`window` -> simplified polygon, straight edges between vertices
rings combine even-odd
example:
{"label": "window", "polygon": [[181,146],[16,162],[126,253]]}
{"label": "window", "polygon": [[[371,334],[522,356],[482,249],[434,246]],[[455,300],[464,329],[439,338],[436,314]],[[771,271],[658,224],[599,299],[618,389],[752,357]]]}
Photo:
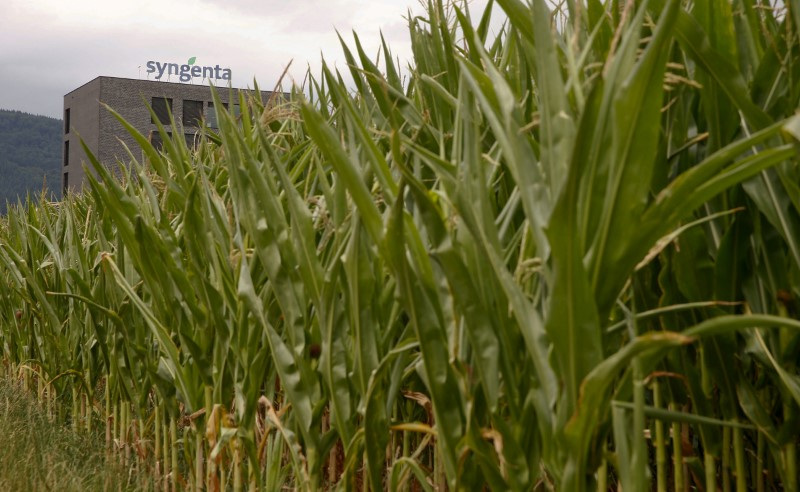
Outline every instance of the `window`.
{"label": "window", "polygon": [[68,191],[69,185],[68,176],[68,172],[64,172],[63,175],[62,197],[66,195]]}
{"label": "window", "polygon": [[[162,124],[170,124],[170,115],[172,111],[172,98],[157,97],[153,97],[151,101],[151,106],[155,115]],[[151,122],[156,124],[156,121],[151,118]]]}
{"label": "window", "polygon": [[200,126],[203,114],[203,101],[185,100],[183,102],[183,122],[184,126]]}
{"label": "window", "polygon": [[217,116],[212,102],[209,102],[207,107],[206,114],[206,122],[209,127],[214,129],[218,128]]}
{"label": "window", "polygon": [[65,167],[69,165],[69,141],[65,141],[64,144],[64,155],[63,159],[64,165]]}
{"label": "window", "polygon": [[64,120],[64,134],[68,134],[70,130],[70,108],[66,108],[68,109],[65,109]]}
{"label": "window", "polygon": [[155,149],[155,150],[160,151],[163,147],[163,142],[159,133],[157,132],[151,132],[149,140],[151,144]]}
{"label": "window", "polygon": [[[155,148],[155,150],[160,152],[163,151],[164,142],[161,137],[161,134],[157,131],[152,131],[150,134],[150,141],[151,145]],[[167,132],[168,138],[171,138],[171,133]]]}
{"label": "window", "polygon": [[[214,129],[218,129],[218,124],[217,115],[214,108],[214,104],[211,102],[209,102],[206,112],[206,122],[209,127]],[[223,103],[223,105],[226,109],[228,107],[228,103]]]}
{"label": "window", "polygon": [[184,136],[186,144],[189,149],[197,149],[198,145],[199,135],[195,133],[185,133]]}

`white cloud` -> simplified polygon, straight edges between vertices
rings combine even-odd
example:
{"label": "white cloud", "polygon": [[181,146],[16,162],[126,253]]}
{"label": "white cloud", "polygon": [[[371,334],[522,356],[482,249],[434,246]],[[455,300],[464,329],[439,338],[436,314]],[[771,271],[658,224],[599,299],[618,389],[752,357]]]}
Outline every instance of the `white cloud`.
{"label": "white cloud", "polygon": [[[265,89],[274,84],[288,62],[293,59],[291,77],[300,81],[309,65],[317,73],[321,53],[331,63],[343,68],[344,60],[336,31],[352,46],[351,30],[355,30],[370,55],[376,52],[382,31],[396,58],[404,60],[410,55],[406,17],[409,7],[419,14],[421,8],[417,0],[226,0],[105,0],[3,0],[0,15],[0,64],[3,68],[0,96],[0,108],[15,109],[58,117],[61,113],[63,94],[100,75],[136,78],[145,76],[145,63],[149,60],[181,62],[195,55],[199,64],[228,66],[233,70],[233,86],[251,86],[254,76]],[[480,10],[487,0],[476,0],[474,10]]]}

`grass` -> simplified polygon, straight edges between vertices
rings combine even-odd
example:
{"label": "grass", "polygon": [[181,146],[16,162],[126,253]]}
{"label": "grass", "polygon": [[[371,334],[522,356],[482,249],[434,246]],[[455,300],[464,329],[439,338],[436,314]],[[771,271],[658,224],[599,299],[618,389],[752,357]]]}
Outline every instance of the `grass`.
{"label": "grass", "polygon": [[132,468],[124,467],[115,460],[116,455],[109,455],[106,449],[103,435],[98,432],[89,434],[76,432],[65,422],[57,422],[37,400],[35,394],[23,389],[18,380],[3,377],[0,381],[0,434],[2,441],[0,448],[0,490],[11,491],[65,491],[148,490],[148,483],[143,475]]}

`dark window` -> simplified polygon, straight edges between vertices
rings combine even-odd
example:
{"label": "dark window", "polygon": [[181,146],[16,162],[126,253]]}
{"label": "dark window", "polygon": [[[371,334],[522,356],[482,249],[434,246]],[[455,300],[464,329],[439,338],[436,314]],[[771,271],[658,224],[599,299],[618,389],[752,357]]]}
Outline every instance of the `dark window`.
{"label": "dark window", "polygon": [[[158,131],[152,131],[150,134],[150,141],[153,147],[159,152],[163,151],[164,142],[163,141],[161,135]],[[167,132],[168,139],[171,137],[171,133]]]}
{"label": "dark window", "polygon": [[68,176],[68,172],[64,172],[63,175],[63,181],[62,196],[66,196],[69,186]]}
{"label": "dark window", "polygon": [[194,133],[185,133],[184,136],[186,144],[189,149],[196,149],[198,145],[198,143],[199,135]]}
{"label": "dark window", "polygon": [[65,167],[69,165],[69,141],[65,141],[64,144],[64,155],[63,159]]}
{"label": "dark window", "polygon": [[[172,98],[152,97],[151,106],[158,120],[163,124],[170,124],[170,114],[172,111]],[[151,118],[151,122],[155,123],[156,121]]]}
{"label": "dark window", "polygon": [[214,129],[218,128],[217,118],[213,103],[209,102],[207,107],[206,114],[206,122],[209,127]]}
{"label": "dark window", "polygon": [[[218,129],[218,124],[217,115],[214,108],[214,104],[211,102],[209,102],[206,112],[206,122],[209,127],[214,129]],[[227,103],[222,103],[225,108],[229,108]]]}
{"label": "dark window", "polygon": [[200,126],[203,114],[203,101],[185,100],[183,102],[183,122],[184,126]]}
{"label": "dark window", "polygon": [[64,121],[64,134],[68,134],[70,130],[70,110],[68,107],[66,110],[65,108]]}
{"label": "dark window", "polygon": [[151,132],[150,137],[150,141],[151,145],[155,148],[155,150],[159,151],[161,150],[163,146],[163,142],[159,133],[157,132]]}

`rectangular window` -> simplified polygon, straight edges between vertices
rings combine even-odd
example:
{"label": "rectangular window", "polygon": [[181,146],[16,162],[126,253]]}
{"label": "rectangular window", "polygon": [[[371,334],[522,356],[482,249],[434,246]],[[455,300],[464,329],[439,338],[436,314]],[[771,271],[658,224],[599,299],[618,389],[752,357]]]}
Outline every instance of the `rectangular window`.
{"label": "rectangular window", "polygon": [[63,162],[65,167],[69,165],[69,141],[65,141],[64,144],[64,153]]}
{"label": "rectangular window", "polygon": [[209,102],[207,107],[206,114],[206,122],[209,127],[214,129],[218,128],[217,116],[214,108],[214,104],[211,102]]}
{"label": "rectangular window", "polygon": [[68,191],[69,185],[68,176],[68,172],[64,172],[63,175],[62,197],[66,195]]}
{"label": "rectangular window", "polygon": [[199,135],[200,134],[192,133],[185,133],[184,136],[186,144],[189,149],[196,149],[198,145]]}
{"label": "rectangular window", "polygon": [[200,126],[203,114],[203,101],[185,100],[183,102],[183,122],[184,126],[191,126],[193,127]]}
{"label": "rectangular window", "polygon": [[[158,120],[163,124],[170,124],[170,115],[172,111],[172,98],[157,97],[153,97],[151,101],[151,106]],[[151,118],[151,122],[156,124],[156,121]]]}
{"label": "rectangular window", "polygon": [[[150,136],[150,143],[157,151],[162,152],[164,146],[164,142],[162,139],[161,134],[157,131],[151,131]],[[171,132],[167,132],[167,137],[171,139]]]}
{"label": "rectangular window", "polygon": [[[209,102],[206,112],[206,122],[209,127],[213,129],[218,129],[218,123],[216,111],[215,111],[213,102]],[[221,103],[227,110],[228,106],[228,103]]]}
{"label": "rectangular window", "polygon": [[157,132],[151,132],[150,137],[150,141],[151,145],[156,149],[154,150],[160,151],[163,146],[163,142],[162,142],[160,134]]}
{"label": "rectangular window", "polygon": [[64,134],[68,134],[70,130],[70,108],[66,108],[68,109],[65,109],[64,120]]}

